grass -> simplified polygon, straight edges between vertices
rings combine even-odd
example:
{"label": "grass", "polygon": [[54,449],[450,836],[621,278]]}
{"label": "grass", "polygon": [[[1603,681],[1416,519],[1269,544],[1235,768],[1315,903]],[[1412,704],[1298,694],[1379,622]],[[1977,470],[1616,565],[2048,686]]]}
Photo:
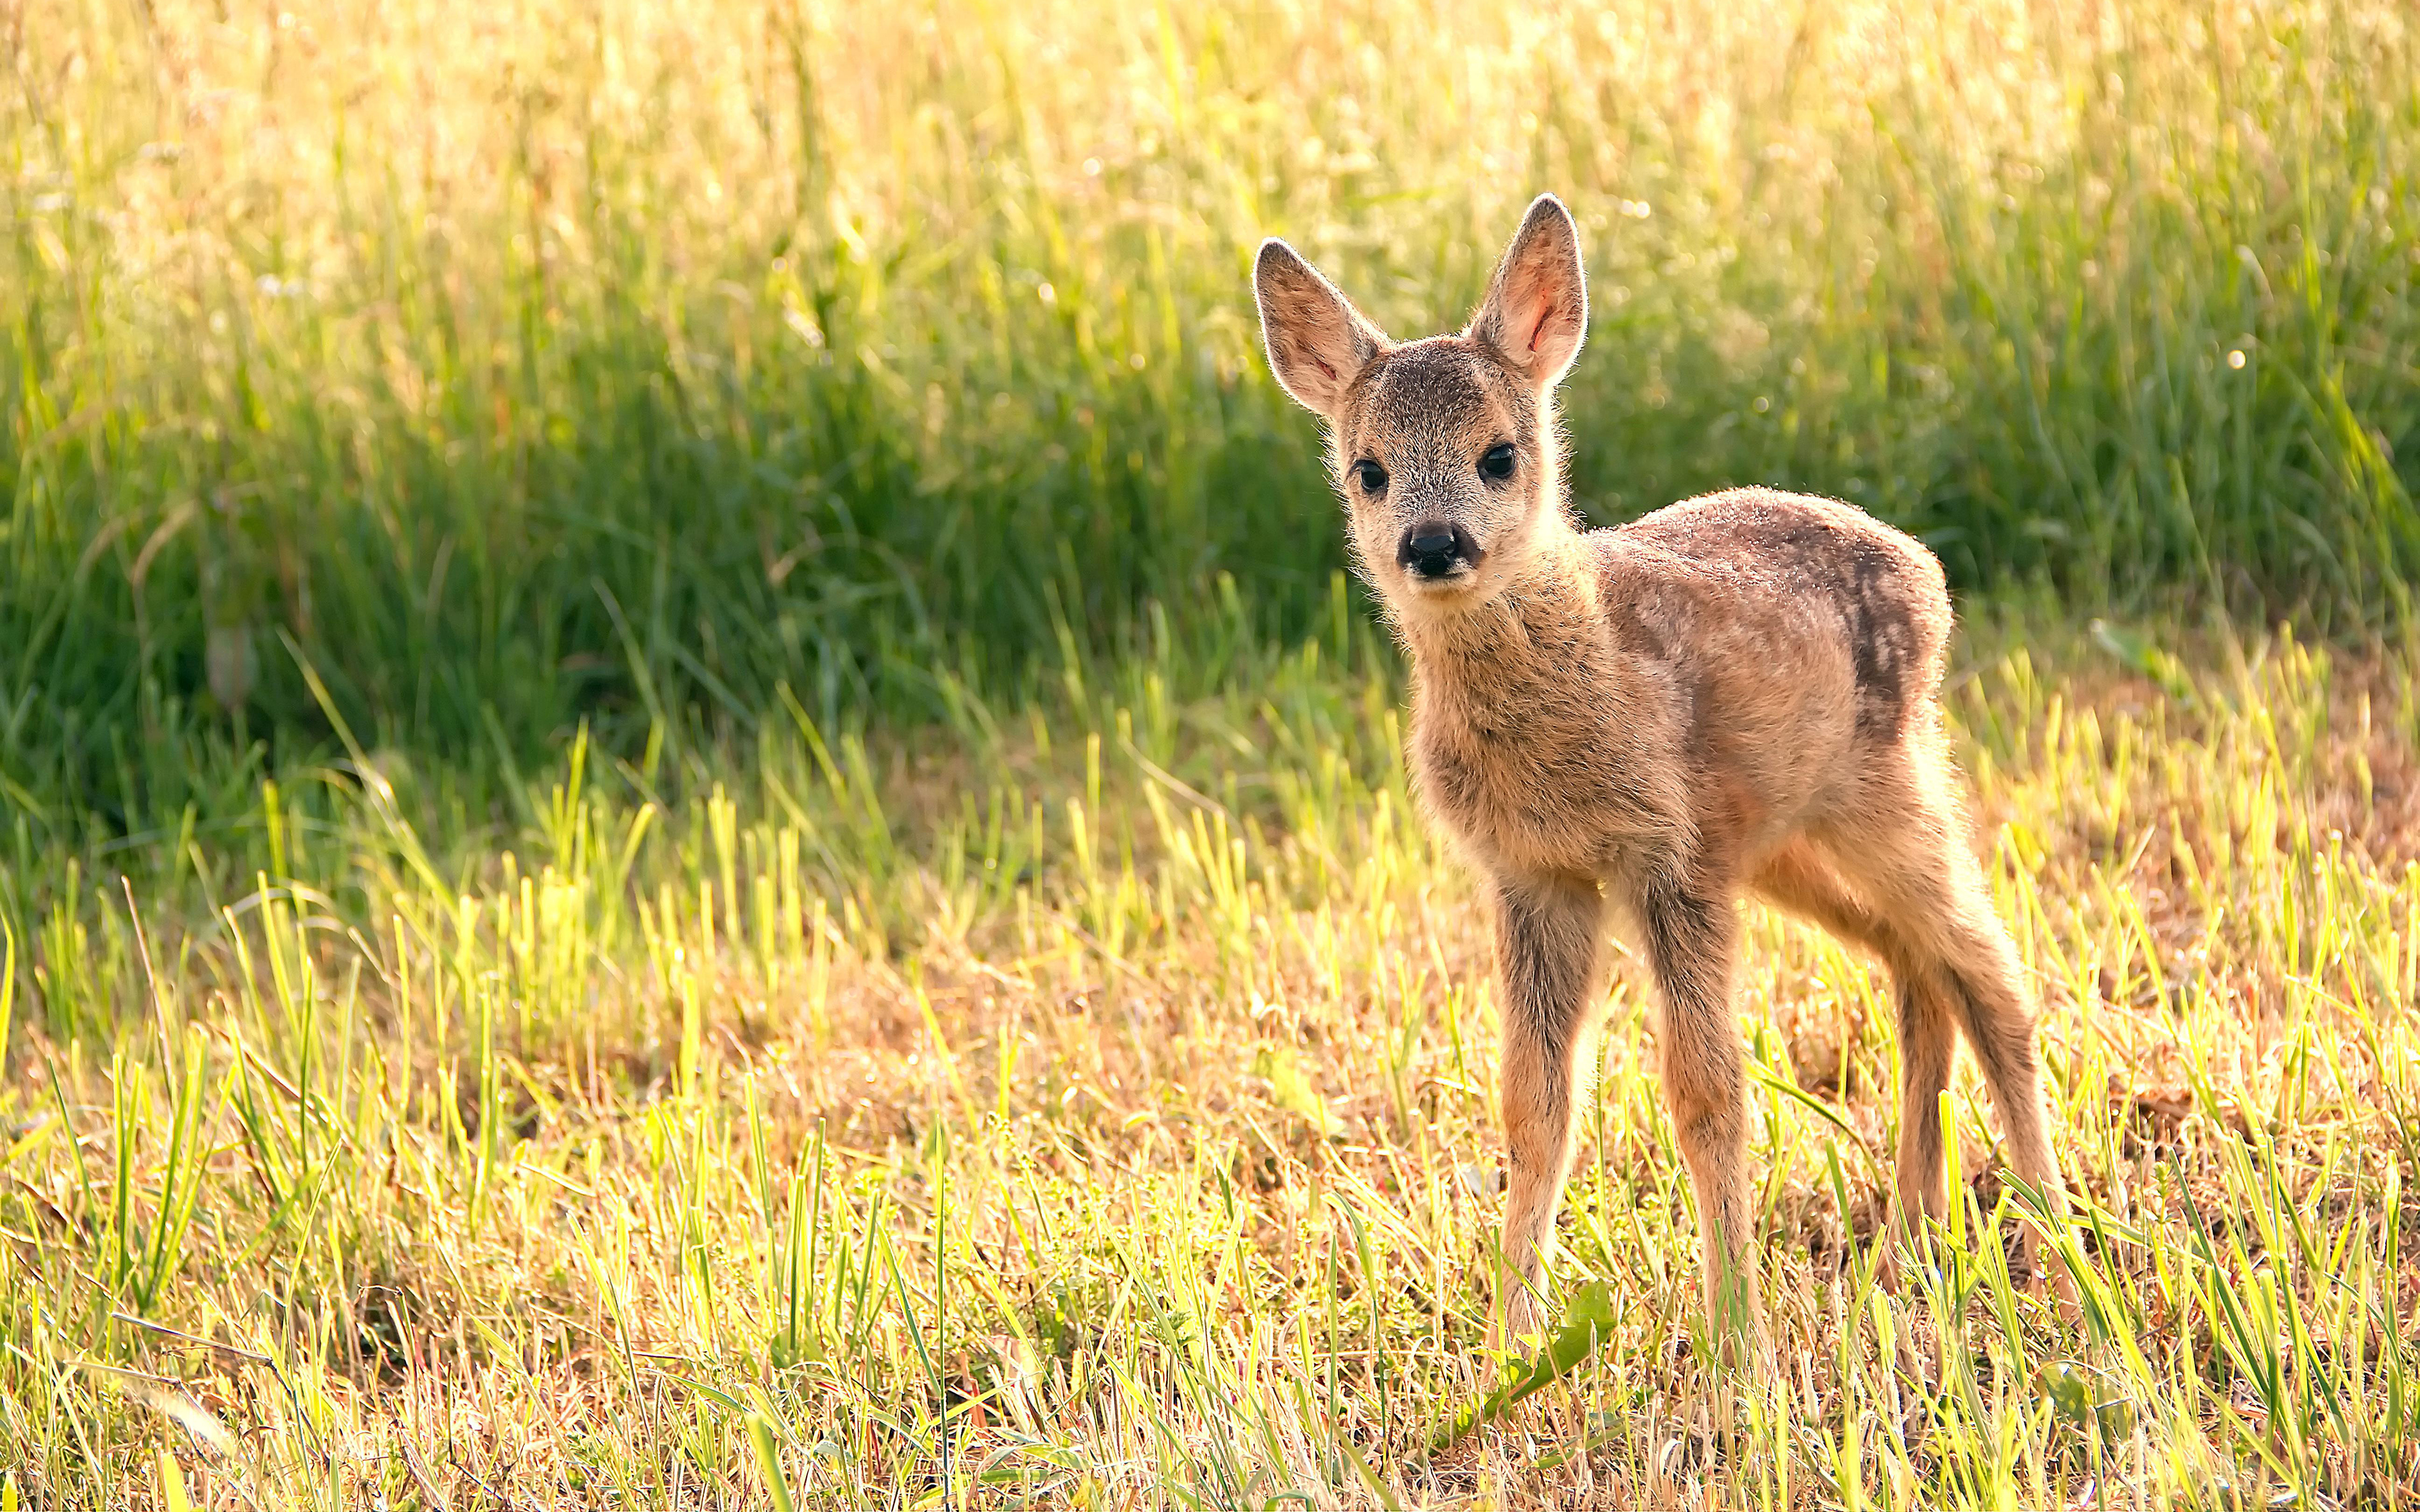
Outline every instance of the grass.
{"label": "grass", "polygon": [[[2408,591],[2420,544],[2420,37],[2391,4],[1710,7],[743,4],[245,6],[18,0],[0,29],[0,1506],[1104,1505],[2410,1506],[2418,1504],[2420,696]],[[1602,521],[1730,481],[1833,492],[1922,534],[1974,596],[1952,708],[1978,774],[1998,894],[2040,983],[2064,1142],[2088,1204],[2072,1315],[2012,1288],[2001,1254],[2020,1218],[1970,1078],[1954,1094],[1962,1202],[1903,1292],[1876,1288],[1868,1254],[1892,1140],[1892,1015],[1865,965],[1762,918],[1741,985],[1780,1381],[1723,1376],[1695,1330],[1694,1232],[1637,990],[1617,988],[1558,1281],[1574,1307],[1544,1375],[1481,1350],[1497,1204],[1489,955],[1466,880],[1419,823],[1400,768],[1400,667],[1345,575],[1311,427],[1253,357],[1245,269],[1261,235],[1290,237],[1404,334],[1450,322],[1529,194],[1551,186],[1581,215],[1597,313],[1569,402],[1579,503]]]}
{"label": "grass", "polygon": [[1154,601],[1190,637],[1204,584],[1233,575],[1264,635],[1291,642],[1317,627],[1341,550],[1322,502],[1312,428],[1278,396],[1253,353],[1246,270],[1259,237],[1293,238],[1400,332],[1433,331],[1467,307],[1522,204],[1552,186],[1580,213],[1598,295],[1590,347],[1569,396],[1581,503],[1609,520],[1720,483],[1776,483],[1845,496],[1925,536],[1965,585],[2050,581],[2086,613],[2177,595],[2335,631],[2399,622],[2419,541],[2420,43],[2402,7],[2344,0],[2217,8],[2156,0],[2089,7],[1819,0],[1752,15],[1707,6],[1035,6],[412,0],[376,8],[21,0],[0,75],[0,780],[42,845],[113,839],[239,808],[258,779],[334,735],[279,637],[302,644],[364,741],[444,755],[487,801],[588,726],[630,756],[653,729],[745,732],[784,681],[824,725],[944,716],[937,664],[1013,702],[1074,638],[1094,654],[1146,642]]}
{"label": "grass", "polygon": [[1893,1020],[1876,975],[1823,939],[1759,917],[1739,987],[1755,1076],[1762,1248],[1782,1379],[1763,1385],[1716,1372],[1695,1319],[1694,1229],[1637,989],[1616,986],[1558,1278],[1595,1322],[1566,1373],[1431,1457],[1432,1435],[1498,1383],[1481,1348],[1497,1172],[1488,952],[1466,876],[1427,837],[1406,800],[1391,663],[1358,618],[1283,652],[1259,650],[1238,605],[1234,654],[1070,663],[1049,696],[1017,708],[966,700],[961,727],[869,745],[778,701],[748,749],[649,769],[577,743],[498,830],[421,834],[408,769],[366,751],[263,792],[244,828],[145,888],[79,874],[15,938],[0,1217],[0,1464],[17,1506],[1106,1505],[2409,1506],[2420,1502],[2420,795],[2414,663],[2210,634],[2180,649],[1992,615],[1971,628],[1951,702],[1989,822],[1997,899],[2039,980],[2061,1142],[2087,1207],[2072,1316],[2011,1285],[2002,1249],[2018,1220],[1970,1066],[1952,1093],[1961,1204],[1902,1293],[1876,1288],[1865,1249],[1889,1182]]}

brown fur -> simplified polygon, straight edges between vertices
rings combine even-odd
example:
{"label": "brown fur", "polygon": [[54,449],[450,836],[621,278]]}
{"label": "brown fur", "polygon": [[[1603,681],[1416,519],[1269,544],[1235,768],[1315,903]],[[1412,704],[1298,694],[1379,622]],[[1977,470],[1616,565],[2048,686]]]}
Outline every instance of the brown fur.
{"label": "brown fur", "polygon": [[[1327,420],[1355,554],[1409,653],[1416,679],[1410,758],[1426,806],[1491,883],[1503,989],[1502,1108],[1511,1163],[1499,1319],[1520,1334],[1542,1321],[1544,1263],[1573,1143],[1582,1052],[1603,995],[1604,942],[1615,914],[1628,916],[1660,990],[1663,1085],[1699,1209],[1709,1313],[1730,1337],[1756,1330],[1744,1070],[1730,995],[1741,895],[1754,892],[1881,957],[1898,981],[1902,1095],[1897,1198],[1900,1230],[1946,1210],[1939,1102],[1959,1034],[1974,1048],[2003,1122],[2010,1165],[2029,1183],[2057,1193],[2030,1006],[2012,943],[1991,908],[1943,735],[1938,693],[1953,615],[1938,563],[1920,544],[1845,503],[1749,487],[1674,504],[1617,530],[1582,531],[1566,502],[1551,394],[1586,330],[1576,232],[1559,202],[1535,203],[1465,333],[1393,346],[1280,241],[1263,246],[1256,277],[1272,368],[1289,391]],[[1450,578],[1414,571],[1408,540],[1452,530],[1462,547]],[[1509,478],[1481,471],[1489,447],[1514,448]],[[1365,488],[1364,462],[1385,469],[1383,487]]]}

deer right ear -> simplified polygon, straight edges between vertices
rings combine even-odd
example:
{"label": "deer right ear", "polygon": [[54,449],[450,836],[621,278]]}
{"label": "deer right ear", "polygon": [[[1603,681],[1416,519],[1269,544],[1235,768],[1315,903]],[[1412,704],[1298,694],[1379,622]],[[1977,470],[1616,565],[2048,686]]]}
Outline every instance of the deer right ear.
{"label": "deer right ear", "polygon": [[1334,420],[1355,378],[1386,347],[1386,338],[1353,308],[1343,296],[1285,243],[1273,238],[1263,244],[1256,262],[1255,291],[1268,361],[1282,388],[1298,402],[1320,415]]}

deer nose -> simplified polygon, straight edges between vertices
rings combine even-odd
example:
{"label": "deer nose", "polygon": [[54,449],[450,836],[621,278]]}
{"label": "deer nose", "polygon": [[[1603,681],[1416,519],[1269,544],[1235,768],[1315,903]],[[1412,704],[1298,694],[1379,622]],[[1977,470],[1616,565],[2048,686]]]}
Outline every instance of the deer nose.
{"label": "deer nose", "polygon": [[1466,533],[1458,527],[1439,522],[1421,522],[1407,532],[1399,551],[1399,563],[1420,578],[1433,579],[1448,578],[1478,553]]}

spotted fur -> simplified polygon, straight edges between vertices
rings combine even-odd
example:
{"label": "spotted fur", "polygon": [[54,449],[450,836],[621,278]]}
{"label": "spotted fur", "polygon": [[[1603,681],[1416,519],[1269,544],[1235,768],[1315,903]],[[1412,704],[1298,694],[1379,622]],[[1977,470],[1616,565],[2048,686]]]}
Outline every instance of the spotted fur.
{"label": "spotted fur", "polygon": [[[1374,587],[1414,668],[1411,763],[1425,807],[1489,882],[1502,985],[1501,1099],[1510,1168],[1498,1321],[1523,1334],[1542,1320],[1545,1259],[1573,1143],[1584,1047],[1604,995],[1607,931],[1626,916],[1659,988],[1662,1085],[1699,1206],[1707,1308],[1731,1339],[1761,1336],[1745,1161],[1745,1074],[1730,993],[1743,893],[1761,895],[1881,958],[1897,980],[1902,1082],[1896,1227],[1946,1208],[1939,1104],[1959,1035],[1977,1051],[2017,1175],[2048,1195],[2062,1188],[2045,1114],[2031,1007],[2009,936],[1992,910],[1942,730],[1939,690],[1953,615],[1938,563],[1919,543],[1845,503],[1751,487],[1672,504],[1617,530],[1583,530],[1568,505],[1552,392],[1584,338],[1587,304],[1575,227],[1550,195],[1533,204],[1475,316],[1463,333],[1393,345],[1281,241],[1264,243],[1255,271],[1267,350],[1280,382],[1326,420],[1357,566]],[[1451,531],[1458,548],[1450,576],[1413,570],[1407,542]],[[1510,478],[1483,474],[1485,452],[1506,442],[1514,450]]]}

